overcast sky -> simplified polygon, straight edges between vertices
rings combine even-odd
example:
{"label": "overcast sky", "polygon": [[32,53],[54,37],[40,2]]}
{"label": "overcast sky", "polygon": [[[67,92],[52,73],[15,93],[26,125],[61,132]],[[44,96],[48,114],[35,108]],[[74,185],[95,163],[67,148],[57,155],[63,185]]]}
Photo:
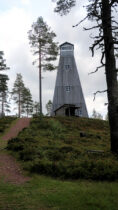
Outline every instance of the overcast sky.
{"label": "overcast sky", "polygon": [[[89,47],[92,42],[89,36],[90,32],[84,32],[82,26],[88,26],[89,22],[82,23],[79,27],[73,28],[72,26],[81,20],[86,14],[86,12],[82,5],[78,5],[73,9],[69,15],[61,17],[57,14],[54,11],[55,4],[50,0],[0,0],[0,50],[4,51],[7,64],[10,68],[10,70],[8,73],[10,79],[9,84],[10,90],[12,89],[17,73],[21,73],[26,87],[30,88],[32,95],[34,100],[38,101],[38,69],[32,65],[33,59],[32,53],[29,44],[28,35],[27,33],[31,28],[32,23],[36,21],[38,17],[42,16],[44,20],[51,28],[57,35],[56,40],[60,44],[66,41],[74,44],[75,48],[75,58],[82,86],[89,115],[91,115],[92,111],[94,108],[103,115],[106,115],[107,111],[107,107],[103,104],[107,102],[106,94],[98,94],[95,101],[93,101],[93,93],[99,90],[105,90],[106,88],[104,69],[99,70],[96,74],[88,75],[88,73],[95,70],[97,65],[99,65],[100,56],[98,51],[93,59],[91,56],[91,52],[89,51]],[[55,84],[56,77],[57,72],[43,72],[43,112],[46,113],[45,105],[49,100],[53,100],[53,96]],[[59,57],[57,61],[58,64]]]}

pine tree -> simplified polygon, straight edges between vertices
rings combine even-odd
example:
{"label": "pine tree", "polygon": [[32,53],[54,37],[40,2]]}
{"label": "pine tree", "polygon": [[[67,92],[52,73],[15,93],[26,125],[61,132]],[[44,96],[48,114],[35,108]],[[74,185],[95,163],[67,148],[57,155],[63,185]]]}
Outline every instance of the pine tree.
{"label": "pine tree", "polygon": [[[104,67],[105,68],[105,72],[107,85],[107,91],[106,89],[108,100],[108,115],[110,128],[111,150],[112,152],[117,153],[118,153],[118,86],[117,75],[118,71],[116,67],[116,61],[115,54],[117,53],[118,49],[118,33],[117,31],[118,27],[118,23],[116,18],[117,16],[116,11],[118,4],[118,0],[88,0],[89,4],[86,6],[87,10],[87,15],[84,19],[84,20],[80,21],[76,26],[80,24],[80,23],[86,19],[91,20],[89,21],[95,22],[95,25],[89,28],[85,28],[85,30],[97,30],[95,31],[99,34],[92,38],[94,38],[94,42],[92,46],[90,48],[92,52],[92,56],[94,56],[94,50],[97,49],[101,49],[101,64],[100,66],[96,68],[95,72],[97,72],[100,68]],[[66,14],[69,12],[72,7],[76,5],[76,0],[56,0],[57,4],[55,11],[60,13],[61,15]],[[103,91],[97,91],[96,94],[101,92],[105,92],[105,90]]]}
{"label": "pine tree", "polygon": [[93,108],[93,112],[91,117],[95,119],[101,119],[102,121],[103,117],[99,112],[98,112],[94,109]]}
{"label": "pine tree", "polygon": [[27,117],[32,114],[33,110],[33,102],[31,93],[29,89],[25,87],[24,86],[23,93],[23,112],[27,114]]}
{"label": "pine tree", "polygon": [[33,105],[33,111],[34,115],[39,116],[40,114],[40,103],[35,101]]}
{"label": "pine tree", "polygon": [[21,74],[17,74],[16,79],[14,83],[14,85],[12,91],[13,99],[18,106],[18,115],[19,119],[21,117],[21,113],[25,112],[24,111],[23,107],[24,103],[24,96],[23,92],[25,87],[24,84],[22,77],[22,76]]}
{"label": "pine tree", "polygon": [[50,99],[46,105],[47,112],[47,116],[51,116],[52,106],[52,101]]}
{"label": "pine tree", "polygon": [[[7,75],[5,74],[0,74],[0,94],[1,110],[1,115],[3,116],[5,115],[5,111],[6,109],[4,108],[8,106],[7,98],[8,94],[8,86],[7,82],[9,79]],[[9,68],[8,66],[7,68],[6,61],[3,57],[4,55],[3,51],[0,51],[0,71],[8,70]]]}
{"label": "pine tree", "polygon": [[56,58],[58,54],[58,50],[57,43],[52,40],[56,37],[56,34],[53,32],[51,30],[43,19],[42,17],[39,17],[36,22],[32,24],[32,29],[28,32],[28,36],[30,41],[30,44],[34,51],[34,53],[33,54],[39,58],[32,63],[34,64],[38,62],[39,76],[39,93],[40,111],[40,116],[42,113],[42,81],[41,77],[42,73],[42,70],[47,70],[51,71],[55,69],[55,67],[52,63],[52,61],[56,60]]}

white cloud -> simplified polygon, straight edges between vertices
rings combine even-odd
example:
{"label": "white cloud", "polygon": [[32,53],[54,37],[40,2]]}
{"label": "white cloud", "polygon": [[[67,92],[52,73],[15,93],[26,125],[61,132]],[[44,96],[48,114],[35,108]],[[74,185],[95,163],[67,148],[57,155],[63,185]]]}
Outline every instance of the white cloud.
{"label": "white cloud", "polygon": [[25,13],[24,9],[14,7],[10,10],[4,13],[0,16],[0,26],[1,24],[0,31],[0,40],[2,40],[2,46],[0,47],[4,47],[6,52],[10,51],[12,49],[17,48],[20,44],[24,42],[25,43],[27,39],[27,32],[30,26],[31,22],[30,15]]}
{"label": "white cloud", "polygon": [[24,5],[29,5],[30,4],[30,0],[21,0],[21,3]]}

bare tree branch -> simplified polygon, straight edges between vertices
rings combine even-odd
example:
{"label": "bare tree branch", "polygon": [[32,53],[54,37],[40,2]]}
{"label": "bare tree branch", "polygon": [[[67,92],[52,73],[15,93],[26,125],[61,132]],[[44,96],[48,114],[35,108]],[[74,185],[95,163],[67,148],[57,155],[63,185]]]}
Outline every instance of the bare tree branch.
{"label": "bare tree branch", "polygon": [[94,26],[90,28],[87,28],[83,27],[83,29],[87,31],[88,30],[90,30],[95,29],[100,27],[100,25],[96,25],[98,26]]}
{"label": "bare tree branch", "polygon": [[90,46],[90,50],[92,51],[92,58],[94,55],[94,48],[102,42],[104,37],[101,37],[99,40],[95,40],[94,44],[93,44],[91,48]]}
{"label": "bare tree branch", "polygon": [[103,60],[105,55],[105,51],[102,52],[101,61],[101,63],[104,67],[105,65],[103,62]]}
{"label": "bare tree branch", "polygon": [[93,102],[95,99],[97,94],[100,93],[104,93],[108,91],[106,90],[102,90],[104,91],[98,91],[94,93],[94,95]]}
{"label": "bare tree branch", "polygon": [[104,67],[104,65],[100,65],[102,66],[97,67],[95,71],[88,73],[88,75],[90,75],[97,72],[100,68]]}
{"label": "bare tree branch", "polygon": [[111,7],[114,3],[118,3],[118,0],[111,0],[110,6],[111,4]]}
{"label": "bare tree branch", "polygon": [[79,25],[88,18],[88,15],[78,23],[77,24],[72,26],[73,27],[77,27]]}

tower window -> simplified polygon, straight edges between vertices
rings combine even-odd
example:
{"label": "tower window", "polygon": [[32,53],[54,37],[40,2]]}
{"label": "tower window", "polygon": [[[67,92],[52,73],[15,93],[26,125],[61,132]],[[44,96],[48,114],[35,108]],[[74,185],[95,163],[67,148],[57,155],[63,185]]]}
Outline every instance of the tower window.
{"label": "tower window", "polygon": [[65,46],[61,47],[61,50],[70,51],[68,50],[73,50],[73,47],[71,46]]}
{"label": "tower window", "polygon": [[70,86],[66,86],[65,89],[66,87],[66,92],[70,92]]}
{"label": "tower window", "polygon": [[79,112],[79,116],[82,116],[82,110],[80,108]]}
{"label": "tower window", "polygon": [[69,70],[70,69],[70,65],[65,65],[65,70]]}

